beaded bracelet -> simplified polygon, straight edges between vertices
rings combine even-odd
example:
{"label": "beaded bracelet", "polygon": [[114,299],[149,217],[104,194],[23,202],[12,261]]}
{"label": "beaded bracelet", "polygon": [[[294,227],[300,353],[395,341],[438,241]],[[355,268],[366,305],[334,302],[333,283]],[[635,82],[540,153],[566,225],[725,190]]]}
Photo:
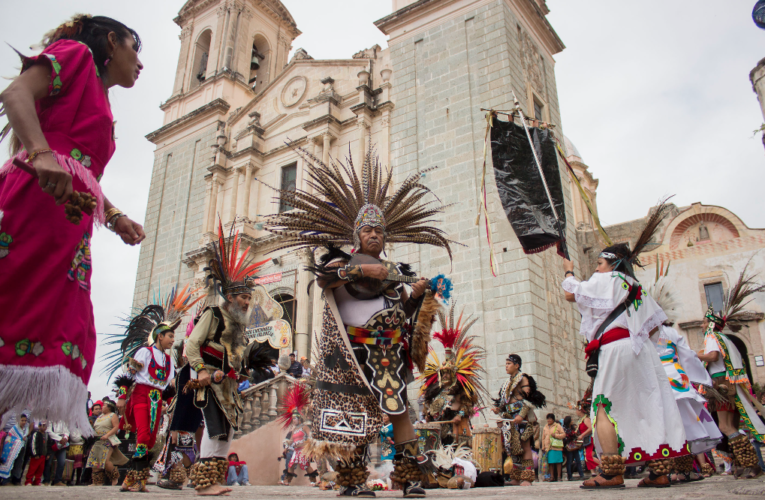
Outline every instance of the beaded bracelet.
{"label": "beaded bracelet", "polygon": [[32,163],[35,158],[41,154],[43,154],[48,153],[53,154],[53,150],[49,149],[43,149],[41,150],[35,151],[28,155],[27,161],[28,163]]}

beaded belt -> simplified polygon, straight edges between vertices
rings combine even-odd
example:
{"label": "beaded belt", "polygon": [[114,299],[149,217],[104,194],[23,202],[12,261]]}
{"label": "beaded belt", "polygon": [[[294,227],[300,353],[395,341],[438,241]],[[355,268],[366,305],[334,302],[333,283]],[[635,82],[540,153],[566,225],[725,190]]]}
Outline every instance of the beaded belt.
{"label": "beaded belt", "polygon": [[391,330],[370,330],[346,325],[345,327],[348,334],[349,340],[353,343],[386,346],[397,344],[402,341],[401,337],[402,333],[401,329]]}

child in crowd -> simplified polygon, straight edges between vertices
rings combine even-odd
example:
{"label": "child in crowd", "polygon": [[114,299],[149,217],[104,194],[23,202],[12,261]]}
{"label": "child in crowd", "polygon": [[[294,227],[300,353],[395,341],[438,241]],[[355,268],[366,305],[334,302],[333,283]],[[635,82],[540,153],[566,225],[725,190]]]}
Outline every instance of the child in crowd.
{"label": "child in crowd", "polygon": [[238,456],[235,452],[228,455],[229,465],[227,479],[227,486],[250,486],[246,462],[240,461]]}
{"label": "child in crowd", "polygon": [[26,476],[25,485],[32,485],[37,486],[41,484],[43,474],[48,450],[47,447],[47,422],[43,420],[37,426],[29,439],[29,451],[30,453],[29,468]]}

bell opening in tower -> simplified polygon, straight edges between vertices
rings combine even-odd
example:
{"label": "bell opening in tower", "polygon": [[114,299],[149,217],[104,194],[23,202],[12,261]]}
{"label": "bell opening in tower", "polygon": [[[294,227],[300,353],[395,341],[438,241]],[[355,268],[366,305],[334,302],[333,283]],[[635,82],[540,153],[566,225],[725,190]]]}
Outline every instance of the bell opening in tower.
{"label": "bell opening in tower", "polygon": [[261,53],[256,44],[253,43],[251,56],[251,60],[249,80],[249,84],[253,89],[257,86],[258,70],[260,69],[261,63],[265,59],[265,55]]}

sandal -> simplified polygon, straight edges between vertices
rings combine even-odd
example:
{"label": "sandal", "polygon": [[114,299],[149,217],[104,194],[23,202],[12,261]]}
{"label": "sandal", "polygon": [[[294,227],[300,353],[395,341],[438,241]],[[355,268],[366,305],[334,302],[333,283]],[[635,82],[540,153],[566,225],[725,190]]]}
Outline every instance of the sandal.
{"label": "sandal", "polygon": [[164,489],[177,490],[181,490],[183,486],[173,481],[171,481],[167,479],[163,479],[157,482],[157,486]]}
{"label": "sandal", "polygon": [[638,488],[639,487],[666,488],[671,486],[671,483],[667,475],[663,475],[651,480],[650,477],[643,478],[638,484]]}
{"label": "sandal", "polygon": [[579,487],[582,489],[600,489],[623,488],[625,487],[623,475],[615,476],[609,480],[604,478],[602,475],[598,475],[586,481]]}

